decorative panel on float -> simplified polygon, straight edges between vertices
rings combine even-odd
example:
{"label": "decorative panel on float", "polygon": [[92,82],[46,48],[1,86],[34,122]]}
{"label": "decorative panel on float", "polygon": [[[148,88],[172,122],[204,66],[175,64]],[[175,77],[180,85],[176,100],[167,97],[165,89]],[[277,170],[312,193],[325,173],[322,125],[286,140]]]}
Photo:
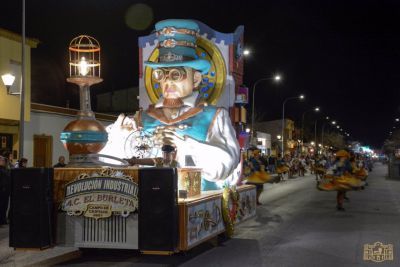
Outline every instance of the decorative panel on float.
{"label": "decorative panel on float", "polygon": [[203,193],[202,197],[197,197],[186,200],[179,201],[179,223],[180,239],[178,248],[182,251],[188,250],[193,247],[205,241],[206,240],[216,236],[225,230],[221,209],[222,198],[222,194],[218,192],[213,194],[211,193],[207,196]]}
{"label": "decorative panel on float", "polygon": [[54,168],[54,202],[58,212],[56,221],[57,229],[57,244],[67,245],[77,247],[102,248],[125,249],[138,249],[138,216],[137,212],[138,204],[138,189],[137,185],[138,177],[138,168]]}
{"label": "decorative panel on float", "polygon": [[[179,225],[180,237],[178,249],[181,251],[186,251],[224,232],[225,230],[225,226],[222,214],[222,191],[211,191],[207,193],[202,192],[201,196],[185,199],[180,199],[178,204],[179,206]],[[240,223],[256,215],[256,190],[255,186],[249,185],[243,185],[236,188],[239,194],[237,213],[235,224]]]}

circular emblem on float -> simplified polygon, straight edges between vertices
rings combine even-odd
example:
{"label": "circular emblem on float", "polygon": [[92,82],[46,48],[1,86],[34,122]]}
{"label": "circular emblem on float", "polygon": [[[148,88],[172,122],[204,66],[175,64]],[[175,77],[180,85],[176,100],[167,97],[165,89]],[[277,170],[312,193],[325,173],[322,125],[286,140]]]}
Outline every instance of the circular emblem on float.
{"label": "circular emblem on float", "polygon": [[[200,84],[199,91],[201,97],[209,104],[216,105],[225,85],[226,75],[226,65],[223,57],[217,46],[210,41],[202,37],[197,38],[196,57],[210,61],[211,65],[209,72],[202,75],[202,83]],[[145,86],[150,100],[154,105],[162,95],[162,90],[159,83],[152,78],[152,68],[146,66],[144,71],[145,81]],[[158,59],[159,53],[159,49],[155,48],[150,55],[148,60],[154,62]]]}
{"label": "circular emblem on float", "polygon": [[138,130],[133,132],[127,137],[124,145],[124,149],[125,155],[129,158],[135,157],[136,158],[153,158],[157,157],[158,153],[159,147],[154,144],[153,134],[142,130]]}

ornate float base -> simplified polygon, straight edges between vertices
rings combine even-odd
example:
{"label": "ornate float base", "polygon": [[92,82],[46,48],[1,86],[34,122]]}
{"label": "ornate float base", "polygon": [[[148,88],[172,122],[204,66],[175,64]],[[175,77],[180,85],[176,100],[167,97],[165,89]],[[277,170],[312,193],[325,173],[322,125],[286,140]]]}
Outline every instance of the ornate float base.
{"label": "ornate float base", "polygon": [[[68,246],[92,248],[131,249],[140,249],[138,239],[138,213],[133,213],[123,216],[113,213],[108,217],[95,217],[94,215],[101,215],[102,204],[96,203],[95,208],[91,206],[86,209],[92,208],[92,217],[82,215],[78,216],[71,216],[57,209],[55,221],[57,230],[57,244]],[[168,254],[188,250],[225,232],[226,228],[223,216],[223,190],[203,192],[199,195],[184,199],[178,199],[179,221],[179,241],[176,250]],[[94,186],[98,180],[105,179],[104,183],[111,181],[107,177],[113,175],[103,168],[55,168],[54,173],[54,199],[55,207],[61,207],[67,191],[73,192],[82,186]],[[230,213],[234,212],[233,223],[237,224],[256,215],[256,187],[251,185],[244,185],[236,188],[238,200],[228,205]],[[140,170],[136,168],[121,168],[112,170],[131,177],[134,182],[138,182],[138,174]],[[160,251],[143,251],[143,253],[160,255],[167,253]],[[80,192],[77,197],[73,195],[71,205],[76,204],[74,199],[85,199]],[[88,175],[88,182],[80,180],[76,181],[77,176]],[[93,194],[86,196],[88,201],[99,196]],[[116,196],[113,202],[118,201]],[[102,177],[105,171],[106,176]],[[67,188],[73,186],[74,188]]]}

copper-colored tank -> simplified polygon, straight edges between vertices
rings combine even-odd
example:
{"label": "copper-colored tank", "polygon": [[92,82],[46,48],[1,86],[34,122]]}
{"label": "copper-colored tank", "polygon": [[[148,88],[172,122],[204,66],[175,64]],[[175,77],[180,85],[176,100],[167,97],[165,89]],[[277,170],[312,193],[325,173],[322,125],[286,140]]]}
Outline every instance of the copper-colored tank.
{"label": "copper-colored tank", "polygon": [[69,123],[61,134],[61,141],[63,142],[64,146],[69,152],[70,155],[81,154],[98,153],[105,145],[107,141],[107,133],[104,126],[101,123],[94,119],[90,119],[82,118],[73,121]]}

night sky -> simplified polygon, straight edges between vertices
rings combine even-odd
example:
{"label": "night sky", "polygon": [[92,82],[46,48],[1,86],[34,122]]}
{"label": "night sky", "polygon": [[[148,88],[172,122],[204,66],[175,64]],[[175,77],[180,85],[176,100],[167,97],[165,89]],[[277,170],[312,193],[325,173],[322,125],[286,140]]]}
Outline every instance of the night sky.
{"label": "night sky", "polygon": [[[94,87],[92,91],[105,92],[138,85],[138,52],[137,37],[151,33],[157,21],[170,18],[196,19],[221,32],[233,32],[238,25],[245,25],[245,47],[251,49],[252,53],[245,63],[245,84],[251,88],[257,79],[271,76],[278,71],[283,77],[283,82],[278,85],[267,82],[260,84],[257,90],[256,109],[264,114],[264,119],[280,119],[282,112],[282,103],[285,98],[304,93],[308,97],[305,102],[291,101],[287,103],[286,113],[288,117],[299,120],[303,112],[317,105],[321,107],[323,114],[334,118],[352,137],[366,144],[380,147],[395,123],[394,119],[400,116],[399,96],[400,68],[400,1],[367,0],[353,1],[226,1],[172,1],[94,0],[45,0],[39,1],[27,0],[27,36],[39,39],[42,43],[32,51],[32,101],[65,106],[68,99],[72,106],[78,104],[78,90],[65,82],[68,71],[68,45],[71,39],[81,34],[87,34],[97,38],[102,46],[102,76],[105,82]],[[2,2],[0,27],[21,33],[21,0]],[[146,12],[140,12],[133,18],[133,23],[126,23],[126,14],[131,6],[139,3],[146,4],[153,11],[153,18],[145,16]],[[316,117],[308,112],[307,121],[314,121]]]}

